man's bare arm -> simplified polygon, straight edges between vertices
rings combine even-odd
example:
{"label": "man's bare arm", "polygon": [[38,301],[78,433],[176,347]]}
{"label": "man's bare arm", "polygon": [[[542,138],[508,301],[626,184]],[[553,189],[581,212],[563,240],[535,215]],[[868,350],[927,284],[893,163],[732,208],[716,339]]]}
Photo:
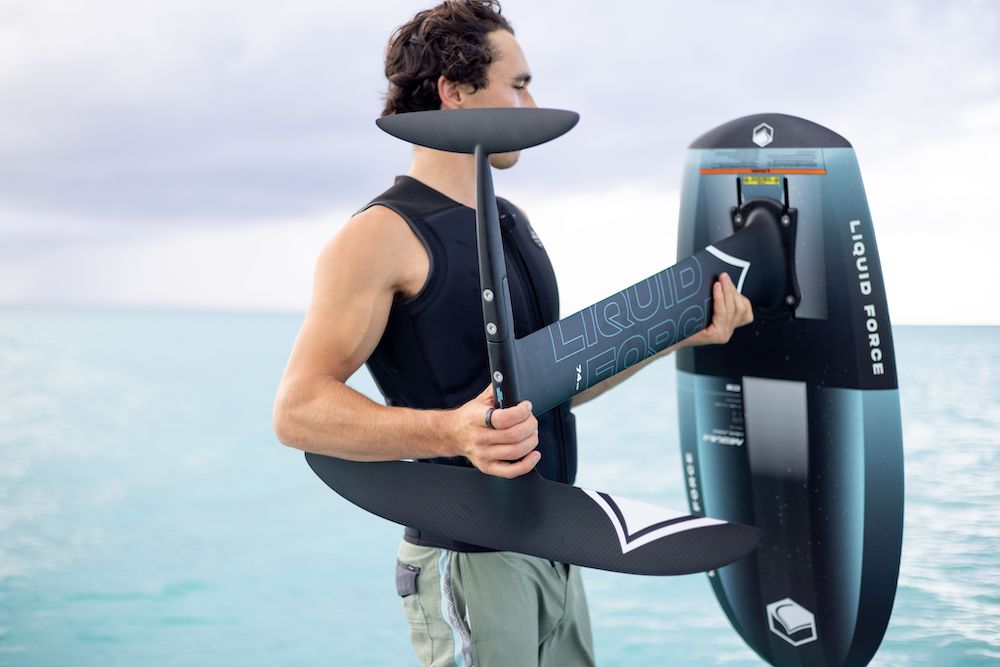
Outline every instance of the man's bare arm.
{"label": "man's bare arm", "polygon": [[537,423],[527,402],[493,413],[493,429],[486,428],[484,416],[493,399],[487,388],[481,395],[455,410],[418,410],[380,405],[345,385],[345,380],[367,360],[382,336],[395,296],[418,292],[427,274],[427,255],[419,241],[396,214],[381,207],[373,207],[351,219],[323,250],[317,262],[311,302],[278,390],[273,415],[275,431],[281,443],[300,449],[355,460],[387,460],[465,455],[481,471],[510,478],[525,473],[537,464]]}

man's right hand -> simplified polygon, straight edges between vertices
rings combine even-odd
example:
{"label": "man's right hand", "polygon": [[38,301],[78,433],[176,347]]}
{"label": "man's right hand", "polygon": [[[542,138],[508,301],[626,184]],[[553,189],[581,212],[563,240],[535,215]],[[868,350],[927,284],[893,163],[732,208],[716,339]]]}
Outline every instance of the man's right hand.
{"label": "man's right hand", "polygon": [[489,420],[493,427],[489,427],[486,420],[487,411],[494,406],[493,389],[488,386],[480,395],[452,411],[454,417],[450,422],[451,431],[449,435],[459,453],[469,459],[475,467],[484,473],[509,479],[525,474],[534,468],[542,456],[536,449],[538,442],[538,424],[529,401],[524,401],[512,407],[493,410]]}

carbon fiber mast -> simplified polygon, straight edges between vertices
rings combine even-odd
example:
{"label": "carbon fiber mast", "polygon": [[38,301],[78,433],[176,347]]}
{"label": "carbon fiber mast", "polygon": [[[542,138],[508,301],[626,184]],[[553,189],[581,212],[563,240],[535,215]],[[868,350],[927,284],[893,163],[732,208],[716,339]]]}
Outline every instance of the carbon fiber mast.
{"label": "carbon fiber mast", "polygon": [[475,147],[477,204],[476,208],[477,238],[483,315],[495,402],[496,406],[502,408],[508,405],[516,405],[521,399],[512,314],[500,228],[497,204],[494,192],[488,153],[480,146]]}
{"label": "carbon fiber mast", "polygon": [[796,224],[795,211],[773,201],[761,202],[751,222],[733,226],[740,230],[711,244],[658,273],[516,341],[523,398],[531,400],[535,413],[540,414],[590,387],[621,372],[640,361],[704,329],[712,320],[712,288],[719,275],[728,273],[739,291],[750,298],[757,318],[788,318],[799,298],[794,278],[794,241]]}

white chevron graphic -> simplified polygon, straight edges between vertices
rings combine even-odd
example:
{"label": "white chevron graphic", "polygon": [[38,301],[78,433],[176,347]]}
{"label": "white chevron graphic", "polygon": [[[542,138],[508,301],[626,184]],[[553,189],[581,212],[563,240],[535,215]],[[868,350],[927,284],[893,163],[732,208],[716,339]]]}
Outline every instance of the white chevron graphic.
{"label": "white chevron graphic", "polygon": [[711,245],[704,249],[722,261],[733,266],[742,269],[736,287],[738,292],[742,293],[742,289],[745,277],[749,270],[751,265],[749,261],[734,257],[722,251]]}
{"label": "white chevron graphic", "polygon": [[689,515],[681,512],[673,512],[650,504],[603,494],[587,489],[582,489],[605,513],[611,521],[617,534],[623,555],[641,546],[670,535],[698,528],[725,523],[715,519],[693,516],[689,519],[672,523],[651,531],[639,537],[633,536],[659,523],[680,519]]}

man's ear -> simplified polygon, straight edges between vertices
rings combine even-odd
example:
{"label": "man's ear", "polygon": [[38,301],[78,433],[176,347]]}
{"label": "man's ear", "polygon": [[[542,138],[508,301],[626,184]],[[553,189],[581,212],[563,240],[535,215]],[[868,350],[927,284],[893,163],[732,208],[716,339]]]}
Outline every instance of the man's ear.
{"label": "man's ear", "polygon": [[437,81],[437,91],[441,101],[441,109],[456,109],[464,106],[464,100],[466,93],[463,85],[446,79],[444,75],[440,75]]}

